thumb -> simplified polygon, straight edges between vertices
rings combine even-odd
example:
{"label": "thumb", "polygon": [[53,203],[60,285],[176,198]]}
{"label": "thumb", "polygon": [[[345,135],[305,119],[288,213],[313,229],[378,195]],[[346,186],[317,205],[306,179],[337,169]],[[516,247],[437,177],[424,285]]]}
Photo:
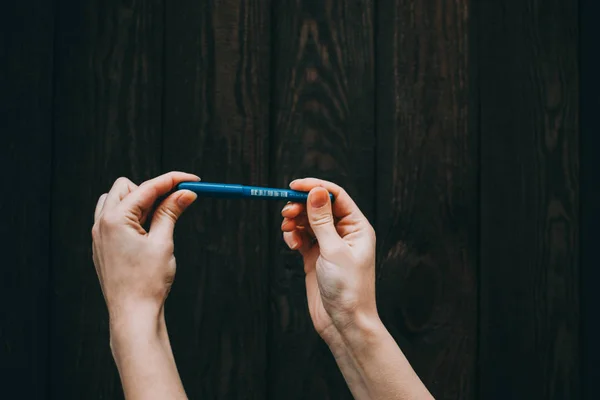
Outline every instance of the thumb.
{"label": "thumb", "polygon": [[328,191],[321,187],[316,187],[311,190],[308,196],[307,209],[308,221],[319,243],[320,249],[325,249],[339,244],[342,240],[335,228],[330,197]]}
{"label": "thumb", "polygon": [[150,227],[150,234],[161,236],[172,237],[176,221],[183,213],[197,198],[197,194],[188,190],[182,190],[171,194],[158,206],[153,216]]}

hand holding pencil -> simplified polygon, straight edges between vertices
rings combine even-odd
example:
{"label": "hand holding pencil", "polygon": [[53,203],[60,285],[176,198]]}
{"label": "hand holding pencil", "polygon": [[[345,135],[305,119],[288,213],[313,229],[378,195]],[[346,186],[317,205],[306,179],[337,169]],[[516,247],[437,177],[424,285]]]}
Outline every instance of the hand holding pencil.
{"label": "hand holding pencil", "polygon": [[[120,374],[126,398],[186,398],[171,349],[164,316],[164,304],[175,275],[173,232],[176,222],[185,210],[200,196],[223,198],[242,198],[287,201],[281,213],[283,237],[290,249],[297,250],[303,258],[309,311],[314,327],[329,347],[355,399],[411,398],[428,399],[432,398],[383,324],[377,312],[375,292],[375,233],[369,222],[349,195],[339,186],[331,182],[313,178],[295,180],[285,189],[201,182],[197,176],[180,172],[171,172],[138,185],[125,178],[118,179],[109,192],[99,197],[92,231],[94,263],[110,315],[111,348]],[[152,219],[148,232],[143,226],[148,218]]]}

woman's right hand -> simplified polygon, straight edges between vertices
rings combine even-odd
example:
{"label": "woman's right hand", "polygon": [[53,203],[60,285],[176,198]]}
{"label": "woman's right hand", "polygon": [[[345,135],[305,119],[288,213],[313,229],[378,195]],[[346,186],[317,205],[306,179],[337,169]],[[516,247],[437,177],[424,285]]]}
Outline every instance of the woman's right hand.
{"label": "woman's right hand", "polygon": [[[377,324],[379,320],[376,307],[375,290],[375,232],[367,219],[347,193],[340,186],[327,181],[311,178],[294,180],[290,185],[291,189],[310,192],[306,205],[298,203],[288,203],[282,210],[283,221],[281,226],[285,242],[291,249],[299,251],[303,258],[306,277],[306,286],[309,309],[315,329],[326,342],[337,341],[347,328],[356,325]],[[330,201],[329,193],[334,195],[334,203]]]}

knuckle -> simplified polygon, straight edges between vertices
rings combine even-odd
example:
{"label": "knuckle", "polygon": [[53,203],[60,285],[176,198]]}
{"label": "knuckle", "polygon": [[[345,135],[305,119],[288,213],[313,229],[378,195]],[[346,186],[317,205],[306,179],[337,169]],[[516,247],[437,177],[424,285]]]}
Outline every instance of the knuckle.
{"label": "knuckle", "polygon": [[175,210],[170,206],[165,205],[165,206],[159,208],[158,212],[160,217],[166,217],[170,219],[174,222],[178,219],[178,214],[176,210]]}
{"label": "knuckle", "polygon": [[314,226],[320,226],[327,225],[333,223],[333,218],[332,214],[328,213],[323,213],[319,214],[316,214],[312,215],[311,221],[311,225]]}
{"label": "knuckle", "polygon": [[374,241],[376,240],[376,232],[372,225],[368,223],[367,222],[368,229],[367,227],[367,232],[369,236],[370,239]]}
{"label": "knuckle", "polygon": [[91,234],[93,241],[97,241],[99,239],[100,233],[99,227],[98,224],[95,223],[92,227],[91,232]]}
{"label": "knuckle", "polygon": [[102,229],[111,229],[119,225],[119,218],[117,214],[110,212],[106,212],[108,213],[104,213],[100,219],[99,224],[99,228]]}
{"label": "knuckle", "polygon": [[114,182],[120,184],[126,183],[129,183],[130,181],[127,177],[121,176]]}
{"label": "knuckle", "polygon": [[147,181],[142,184],[144,187],[143,193],[145,198],[156,199],[159,197],[159,193],[155,183],[148,181]]}
{"label": "knuckle", "polygon": [[153,247],[157,253],[162,254],[172,254],[174,251],[174,244],[172,240],[159,239],[154,241],[153,246]]}
{"label": "knuckle", "polygon": [[176,179],[178,175],[178,172],[176,171],[171,171],[165,174],[163,179],[168,182],[171,186],[175,186],[176,184]]}

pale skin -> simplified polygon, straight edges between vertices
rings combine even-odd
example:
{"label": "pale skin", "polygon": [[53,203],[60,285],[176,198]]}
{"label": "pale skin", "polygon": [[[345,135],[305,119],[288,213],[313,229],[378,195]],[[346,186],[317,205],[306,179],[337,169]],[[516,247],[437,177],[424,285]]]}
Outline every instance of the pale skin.
{"label": "pale skin", "polygon": [[[334,183],[312,178],[292,181],[291,189],[310,192],[307,204],[289,203],[282,210],[283,239],[290,248],[298,251],[303,258],[310,315],[315,329],[329,347],[355,399],[432,399],[431,395],[415,373],[404,355],[379,318],[375,300],[375,233],[368,221],[347,193]],[[188,206],[196,200],[196,194],[185,190],[172,193],[157,206],[147,232],[143,227],[157,199],[172,190],[178,182],[200,180],[197,176],[180,172],[172,172],[143,183],[139,187],[124,177],[117,180],[109,192],[100,197],[95,212],[95,222],[92,230],[95,266],[110,315],[110,343],[127,399],[185,399],[186,395],[179,376],[169,341],[164,315],[164,304],[175,276],[176,265],[173,250],[173,232],[176,222]],[[336,197],[332,206],[328,191]]]}

